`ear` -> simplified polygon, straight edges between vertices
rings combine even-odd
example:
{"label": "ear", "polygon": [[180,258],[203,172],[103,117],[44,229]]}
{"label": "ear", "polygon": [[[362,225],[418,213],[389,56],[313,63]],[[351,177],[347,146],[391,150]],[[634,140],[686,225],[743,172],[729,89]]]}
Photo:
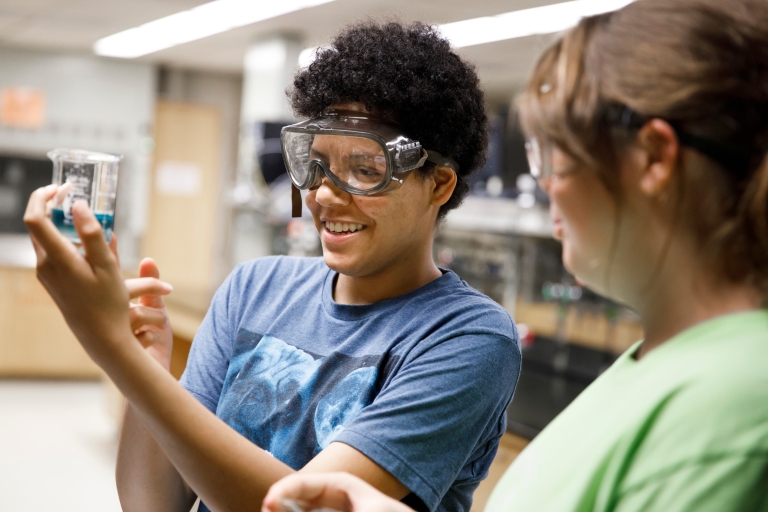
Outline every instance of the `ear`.
{"label": "ear", "polygon": [[640,189],[649,196],[658,197],[667,191],[677,168],[680,145],[674,128],[666,121],[657,118],[649,121],[638,133],[638,139],[647,155],[646,163],[640,181]]}
{"label": "ear", "polygon": [[443,166],[437,166],[435,170],[430,177],[433,184],[431,195],[431,204],[441,206],[449,200],[457,184],[457,177],[456,173],[453,169]]}

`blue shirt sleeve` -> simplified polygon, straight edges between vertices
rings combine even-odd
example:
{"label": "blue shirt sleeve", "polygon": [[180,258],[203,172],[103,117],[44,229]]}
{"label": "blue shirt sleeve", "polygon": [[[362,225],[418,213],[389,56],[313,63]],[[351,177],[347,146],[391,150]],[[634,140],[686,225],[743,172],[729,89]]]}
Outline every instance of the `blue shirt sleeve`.
{"label": "blue shirt sleeve", "polygon": [[233,348],[234,336],[232,332],[232,315],[230,315],[230,298],[232,293],[233,283],[238,275],[236,270],[225,281],[215,294],[209,309],[193,340],[187,362],[186,368],[180,380],[181,385],[186,389],[211,412],[215,413],[228,368]]}
{"label": "blue shirt sleeve", "polygon": [[470,510],[471,493],[466,487],[475,488],[486,475],[506,425],[505,410],[509,403],[520,371],[521,358],[518,341],[495,333],[466,333],[442,341],[409,358],[391,382],[387,383],[373,403],[364,409],[334,440],[356,448],[391,473],[423,501],[430,510]]}

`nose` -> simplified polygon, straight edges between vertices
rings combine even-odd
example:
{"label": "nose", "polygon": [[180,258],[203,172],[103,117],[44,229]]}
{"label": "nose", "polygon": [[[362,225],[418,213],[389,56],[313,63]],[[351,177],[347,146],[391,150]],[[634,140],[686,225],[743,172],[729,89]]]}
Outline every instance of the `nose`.
{"label": "nose", "polygon": [[319,188],[317,189],[315,199],[317,203],[325,207],[342,206],[348,206],[352,201],[351,196],[348,192],[344,191],[333,184],[328,177],[323,177]]}

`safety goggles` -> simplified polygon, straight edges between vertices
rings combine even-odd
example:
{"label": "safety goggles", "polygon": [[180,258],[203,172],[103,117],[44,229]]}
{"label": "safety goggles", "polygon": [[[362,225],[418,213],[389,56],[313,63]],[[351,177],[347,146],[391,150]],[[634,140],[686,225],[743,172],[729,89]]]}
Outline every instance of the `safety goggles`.
{"label": "safety goggles", "polygon": [[552,175],[551,157],[553,147],[544,147],[537,138],[531,137],[526,140],[525,144],[526,154],[529,166],[529,171],[532,176],[538,180],[545,179]]}
{"label": "safety goggles", "polygon": [[[681,128],[679,124],[672,121],[666,120],[674,130],[680,144],[695,150],[726,168],[736,175],[741,176],[745,175],[749,169],[749,153],[743,149],[704,137],[693,134]],[[546,179],[553,175],[563,174],[569,171],[570,167],[561,172],[552,166],[552,153],[554,146],[550,143],[531,137],[526,140],[525,147],[531,175],[540,180]],[[637,131],[653,118],[640,114],[626,106],[619,104],[612,104],[607,107],[605,114],[605,120],[611,126],[619,127],[629,131]]]}
{"label": "safety goggles", "polygon": [[362,112],[329,109],[322,116],[284,127],[281,132],[282,153],[288,173],[293,185],[293,217],[301,216],[301,201],[299,190],[319,188],[324,177],[340,189],[354,195],[369,195],[378,194],[400,186],[413,170],[422,167],[427,160],[458,172],[459,166],[455,161],[436,152],[424,149],[418,141],[413,140],[403,133],[402,128]]}

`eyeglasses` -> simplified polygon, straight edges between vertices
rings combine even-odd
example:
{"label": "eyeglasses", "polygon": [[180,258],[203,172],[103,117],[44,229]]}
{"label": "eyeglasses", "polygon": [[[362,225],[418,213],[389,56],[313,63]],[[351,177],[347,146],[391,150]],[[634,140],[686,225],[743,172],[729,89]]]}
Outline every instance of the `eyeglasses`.
{"label": "eyeglasses", "polygon": [[525,143],[526,154],[531,175],[538,180],[547,178],[552,174],[551,165],[551,150],[544,151],[537,138],[533,137],[527,139]]}
{"label": "eyeglasses", "polygon": [[[743,176],[748,172],[749,158],[749,153],[743,149],[708,138],[695,135],[681,128],[679,124],[673,121],[665,120],[674,129],[680,144],[695,150],[705,156],[718,163],[738,176]],[[537,179],[542,180],[554,175],[566,174],[571,168],[566,168],[564,173],[552,168],[552,152],[555,146],[532,137],[527,139],[525,144],[527,157],[531,174]],[[611,104],[606,108],[605,119],[609,125],[617,126],[630,131],[637,131],[654,117],[645,116],[624,105],[618,104]]]}
{"label": "eyeglasses", "polygon": [[543,180],[552,176],[563,176],[569,174],[574,171],[576,167],[575,163],[556,168],[553,166],[552,159],[554,145],[543,141],[539,141],[536,137],[531,137],[526,140],[525,144],[526,154],[529,166],[529,171],[532,176],[538,180]]}

